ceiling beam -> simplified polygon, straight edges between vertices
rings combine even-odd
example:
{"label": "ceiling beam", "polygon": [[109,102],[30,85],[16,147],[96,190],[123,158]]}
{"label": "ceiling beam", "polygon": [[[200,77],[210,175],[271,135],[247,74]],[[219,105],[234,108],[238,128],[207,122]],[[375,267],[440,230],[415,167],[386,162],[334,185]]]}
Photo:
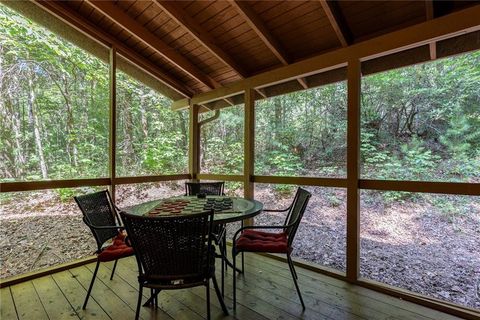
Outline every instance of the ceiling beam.
{"label": "ceiling beam", "polygon": [[233,70],[243,78],[248,76],[247,72],[222,49],[217,45],[215,40],[198,22],[182,9],[181,5],[184,5],[180,2],[176,2],[159,0],[153,0],[153,2],[163,10],[168,16],[185,29],[192,36],[213,54],[223,63]]}
{"label": "ceiling beam", "polygon": [[[426,16],[426,21],[431,20],[435,18],[433,0],[425,0]],[[434,41],[430,43],[429,42],[430,58],[431,60],[435,60],[437,57],[436,42]]]}
{"label": "ceiling beam", "polygon": [[281,45],[270,32],[267,28],[264,23],[261,19],[249,6],[246,2],[237,0],[229,1],[237,11],[245,20],[248,24],[255,32],[259,36],[263,42],[282,63],[282,64],[287,65],[289,64],[287,52],[283,48]]}
{"label": "ceiling beam", "polygon": [[143,70],[182,96],[187,98],[192,96],[193,92],[173,77],[161,70],[158,65],[155,64],[145,58],[112,36],[86,20],[84,17],[70,10],[58,1],[33,1],[33,3],[52,14],[58,18],[94,40],[108,47],[115,46],[118,52]]}
{"label": "ceiling beam", "polygon": [[95,8],[100,11],[115,23],[134,36],[146,44],[171,63],[176,67],[197,81],[212,89],[222,86],[212,78],[206,74],[172,47],[159,38],[127,14],[121,8],[111,1],[93,0],[85,0]]}
{"label": "ceiling beam", "polygon": [[343,15],[340,11],[340,9],[337,2],[335,1],[319,0],[322,7],[328,19],[342,46],[345,47],[349,45],[353,42],[353,37],[346,23]]}
{"label": "ceiling beam", "polygon": [[243,93],[246,88],[262,88],[274,84],[339,68],[346,65],[347,60],[356,58],[365,61],[425,45],[433,41],[438,41],[480,30],[480,22],[478,18],[480,14],[480,5],[476,5],[457,12],[386,34],[341,48],[307,59],[244,79],[233,82],[224,87],[196,95],[189,100],[184,99],[176,101],[172,104],[172,108],[177,109],[187,108],[189,102],[196,104],[209,102]]}
{"label": "ceiling beam", "polygon": [[[261,19],[250,7],[246,2],[239,0],[230,0],[230,2],[237,11],[245,20],[254,31],[260,38],[266,46],[267,46],[283,65],[288,65],[290,61],[287,53],[283,47],[271,33],[267,28],[264,23]],[[304,89],[309,88],[305,79],[296,79]]]}

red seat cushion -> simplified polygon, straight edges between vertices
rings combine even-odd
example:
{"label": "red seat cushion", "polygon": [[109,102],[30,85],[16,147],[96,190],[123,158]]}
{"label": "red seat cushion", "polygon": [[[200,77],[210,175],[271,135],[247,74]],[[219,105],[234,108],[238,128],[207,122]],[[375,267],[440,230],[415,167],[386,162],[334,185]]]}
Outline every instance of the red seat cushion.
{"label": "red seat cushion", "polygon": [[237,251],[261,252],[282,253],[288,253],[290,249],[288,246],[287,235],[285,232],[275,233],[266,232],[251,230],[245,230],[236,242],[236,247]]}
{"label": "red seat cushion", "polygon": [[119,233],[115,239],[114,239],[112,244],[104,249],[98,256],[98,260],[102,262],[112,261],[121,258],[129,256],[134,254],[133,248],[129,246],[125,243],[125,234]]}

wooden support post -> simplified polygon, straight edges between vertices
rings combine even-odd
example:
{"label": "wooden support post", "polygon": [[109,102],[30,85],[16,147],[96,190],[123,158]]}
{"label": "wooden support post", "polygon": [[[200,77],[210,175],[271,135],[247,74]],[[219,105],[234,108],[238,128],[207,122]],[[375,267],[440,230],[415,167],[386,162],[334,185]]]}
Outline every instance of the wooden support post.
{"label": "wooden support post", "polygon": [[347,115],[348,119],[347,138],[347,280],[351,282],[356,282],[358,278],[359,272],[360,237],[359,232],[360,211],[359,194],[359,175],[360,133],[360,105],[361,83],[361,63],[357,58],[348,62],[347,78],[348,98],[348,110]]}
{"label": "wooden support post", "polygon": [[[244,195],[246,199],[254,199],[254,185],[253,180],[254,170],[254,166],[255,122],[255,90],[248,88],[250,89],[245,90],[244,105]],[[247,219],[244,224],[249,225],[253,224],[253,219]]]}
{"label": "wooden support post", "polygon": [[199,105],[190,105],[189,112],[189,171],[192,180],[198,180],[198,175],[200,171],[200,129],[198,119],[199,109]]}
{"label": "wooden support post", "polygon": [[115,46],[111,46],[109,54],[109,83],[110,87],[109,94],[109,130],[109,175],[111,180],[111,184],[110,188],[112,199],[115,203],[115,189],[116,167],[116,102],[116,59],[117,55]]}

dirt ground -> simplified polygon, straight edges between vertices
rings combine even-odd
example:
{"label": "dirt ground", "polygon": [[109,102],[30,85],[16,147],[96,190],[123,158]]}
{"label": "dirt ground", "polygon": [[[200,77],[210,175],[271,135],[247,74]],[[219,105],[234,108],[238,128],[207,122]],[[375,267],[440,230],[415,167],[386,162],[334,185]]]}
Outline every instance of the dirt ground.
{"label": "dirt ground", "polygon": [[[366,192],[362,194],[361,213],[361,276],[412,291],[474,308],[480,309],[480,207],[478,197],[465,197],[460,204],[463,208],[461,212],[455,206],[459,205],[458,199],[436,198],[441,196],[431,196],[418,199],[394,201],[387,206],[378,193]],[[0,217],[0,277],[4,278],[91,255],[96,249],[95,242],[81,220],[81,214],[73,200],[60,201],[58,191],[47,191],[10,194],[8,198],[2,198]],[[308,187],[313,195],[294,243],[296,257],[345,272],[346,222],[346,190]],[[146,183],[140,187],[124,186],[118,189],[117,205],[121,207],[157,198],[180,195],[184,192],[182,183]],[[256,190],[256,198],[268,208],[283,208],[289,205],[293,190],[274,190],[272,186],[260,185]],[[263,213],[255,218],[255,224],[283,223],[283,214],[269,214]],[[79,193],[93,191],[85,187],[74,191]],[[233,234],[237,224],[229,226],[229,235]],[[434,205],[440,201],[442,206]]]}

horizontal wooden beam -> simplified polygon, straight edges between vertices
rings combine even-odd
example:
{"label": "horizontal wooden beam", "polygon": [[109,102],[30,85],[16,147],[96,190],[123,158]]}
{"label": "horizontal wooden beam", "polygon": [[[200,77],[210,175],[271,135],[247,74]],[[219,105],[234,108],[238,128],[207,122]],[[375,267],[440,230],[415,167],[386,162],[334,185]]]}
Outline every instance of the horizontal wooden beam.
{"label": "horizontal wooden beam", "polygon": [[47,189],[68,188],[72,188],[88,186],[105,186],[110,185],[111,181],[110,178],[99,178],[97,179],[86,179],[64,180],[37,181],[15,182],[8,182],[0,183],[0,193],[9,192],[17,192],[39,190]]}
{"label": "horizontal wooden beam", "polygon": [[[239,94],[247,88],[262,88],[272,84],[284,82],[293,79],[343,67],[349,59],[356,58],[365,61],[427,44],[432,41],[437,41],[480,30],[480,4],[460,11],[393,32],[326,53],[263,73],[245,79],[230,83],[220,88],[193,96],[190,101],[194,104],[200,104]],[[173,102],[172,106],[175,110],[189,107],[186,99]]]}
{"label": "horizontal wooden beam", "polygon": [[435,182],[413,181],[380,180],[366,180],[362,179],[358,181],[360,189],[382,190],[387,191],[400,191],[409,192],[432,193],[466,195],[480,196],[480,183],[469,183],[447,182]]}
{"label": "horizontal wooden beam", "polygon": [[243,175],[231,175],[211,174],[206,174],[202,173],[197,175],[198,179],[203,180],[210,180],[229,181],[243,181]]}
{"label": "horizontal wooden beam", "polygon": [[169,175],[151,176],[147,176],[125,177],[116,177],[114,180],[114,184],[118,185],[125,184],[148,183],[152,182],[171,181],[188,179],[192,179],[191,178],[190,174],[176,174],[174,175]]}
{"label": "horizontal wooden beam", "polygon": [[163,83],[172,90],[185,97],[189,97],[194,93],[176,79],[162,71],[159,67],[127,46],[123,43],[116,39],[111,35],[89,22],[83,17],[69,9],[59,1],[43,1],[35,0],[33,3],[50,13],[59,19],[75,28],[92,39],[108,47],[115,46],[120,54],[142,69],[143,70]]}
{"label": "horizontal wooden beam", "polygon": [[345,188],[347,185],[347,180],[340,178],[327,178],[305,177],[277,176],[265,176],[253,175],[253,182],[258,183],[286,184],[295,185],[317,186],[326,187],[334,187]]}
{"label": "horizontal wooden beam", "polygon": [[197,81],[211,88],[217,88],[221,85],[201,70],[177,51],[155,35],[131,17],[112,1],[94,0],[85,0],[95,8],[100,11],[115,23],[153,49],[172,64]]}
{"label": "horizontal wooden beam", "polygon": [[[0,193],[29,191],[49,189],[68,188],[72,188],[90,186],[106,186],[111,185],[111,178],[99,178],[97,179],[85,179],[63,180],[38,181],[16,182],[8,182],[0,183]],[[187,180],[192,177],[188,174],[176,174],[172,175],[148,176],[124,177],[117,177],[113,179],[115,184],[126,184],[143,183],[163,181],[171,181],[187,179]]]}

